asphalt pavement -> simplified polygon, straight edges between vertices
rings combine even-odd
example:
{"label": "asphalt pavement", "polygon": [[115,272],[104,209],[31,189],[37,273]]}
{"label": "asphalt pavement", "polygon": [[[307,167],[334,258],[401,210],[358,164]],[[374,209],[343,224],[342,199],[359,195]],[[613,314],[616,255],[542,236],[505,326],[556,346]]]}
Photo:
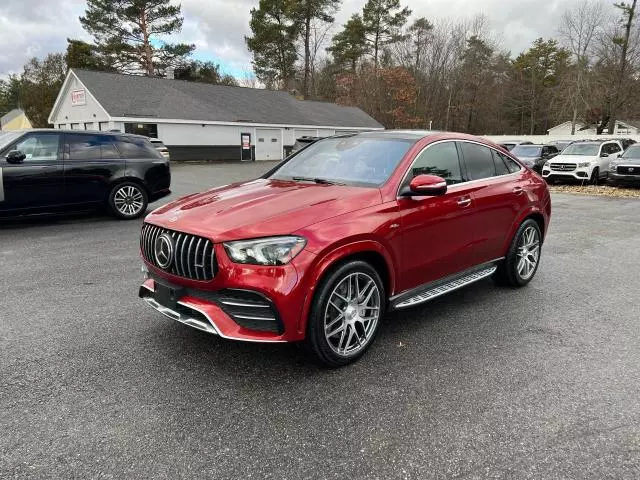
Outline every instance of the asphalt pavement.
{"label": "asphalt pavement", "polygon": [[[613,479],[640,477],[640,201],[554,194],[552,222],[537,276],[527,288],[514,290],[496,287],[486,280],[422,306],[388,315],[374,345],[360,361],[346,369],[326,370],[313,365],[296,345],[266,345],[227,341],[183,326],[161,316],[136,298],[141,277],[137,243],[141,221],[123,222],[103,216],[71,216],[2,223],[0,232],[0,478],[322,479],[535,478]],[[223,165],[179,165],[172,170],[174,196],[259,175],[269,164]]]}

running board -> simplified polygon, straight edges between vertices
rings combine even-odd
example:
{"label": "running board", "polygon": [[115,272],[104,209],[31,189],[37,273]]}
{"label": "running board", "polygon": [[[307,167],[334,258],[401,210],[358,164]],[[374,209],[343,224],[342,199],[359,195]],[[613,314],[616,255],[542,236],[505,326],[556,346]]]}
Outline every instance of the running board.
{"label": "running board", "polygon": [[497,270],[497,266],[493,264],[482,269],[435,286],[403,300],[391,307],[397,309],[413,306],[430,300],[458,289],[492,275]]}

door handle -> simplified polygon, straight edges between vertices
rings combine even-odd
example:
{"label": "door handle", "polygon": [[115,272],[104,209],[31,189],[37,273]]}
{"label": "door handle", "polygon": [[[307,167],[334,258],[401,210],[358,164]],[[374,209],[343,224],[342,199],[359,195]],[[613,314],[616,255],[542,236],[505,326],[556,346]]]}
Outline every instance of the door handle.
{"label": "door handle", "polygon": [[462,207],[466,207],[470,205],[472,200],[470,199],[472,198],[462,198],[457,201],[457,204]]}
{"label": "door handle", "polygon": [[521,194],[524,191],[522,187],[519,187],[517,186],[513,188],[513,193],[517,194]]}

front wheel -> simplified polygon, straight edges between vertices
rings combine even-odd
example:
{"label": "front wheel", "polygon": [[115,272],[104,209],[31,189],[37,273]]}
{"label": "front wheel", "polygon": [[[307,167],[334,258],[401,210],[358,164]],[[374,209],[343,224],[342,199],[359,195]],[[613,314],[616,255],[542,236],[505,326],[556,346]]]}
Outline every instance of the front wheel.
{"label": "front wheel", "polygon": [[595,167],[592,172],[590,180],[590,184],[593,185],[598,185],[600,181],[599,176],[600,175],[599,168],[597,167]]}
{"label": "front wheel", "polygon": [[110,193],[108,201],[112,212],[118,217],[122,219],[134,219],[139,217],[145,213],[148,205],[148,200],[146,192],[141,186],[131,182],[125,182],[114,186]]}
{"label": "front wheel", "polygon": [[364,261],[351,261],[338,267],[323,280],[315,296],[308,322],[305,342],[308,352],[324,366],[337,367],[349,364],[363,355],[375,338],[384,311],[386,298],[383,284],[376,270]]}
{"label": "front wheel", "polygon": [[522,223],[515,234],[506,256],[494,274],[494,279],[498,285],[507,285],[517,287],[521,287],[529,283],[532,279],[537,271],[540,258],[542,236],[538,223],[532,219],[528,219]]}

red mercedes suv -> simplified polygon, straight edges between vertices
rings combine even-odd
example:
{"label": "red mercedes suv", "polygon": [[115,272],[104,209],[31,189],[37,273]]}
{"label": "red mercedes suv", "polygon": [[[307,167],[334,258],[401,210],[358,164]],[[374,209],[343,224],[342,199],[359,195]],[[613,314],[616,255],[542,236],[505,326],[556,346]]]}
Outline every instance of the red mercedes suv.
{"label": "red mercedes suv", "polygon": [[182,323],[229,339],[262,342],[304,342],[311,355],[328,366],[346,365],[361,356],[374,340],[385,311],[414,306],[489,276],[499,283],[519,287],[527,284],[536,273],[551,211],[550,196],[545,181],[511,156],[507,151],[483,139],[463,134],[407,131],[383,131],[325,138],[304,148],[256,180],[238,183],[183,197],[148,214],[142,229],[140,244],[146,278],[138,295],[159,312]]}

